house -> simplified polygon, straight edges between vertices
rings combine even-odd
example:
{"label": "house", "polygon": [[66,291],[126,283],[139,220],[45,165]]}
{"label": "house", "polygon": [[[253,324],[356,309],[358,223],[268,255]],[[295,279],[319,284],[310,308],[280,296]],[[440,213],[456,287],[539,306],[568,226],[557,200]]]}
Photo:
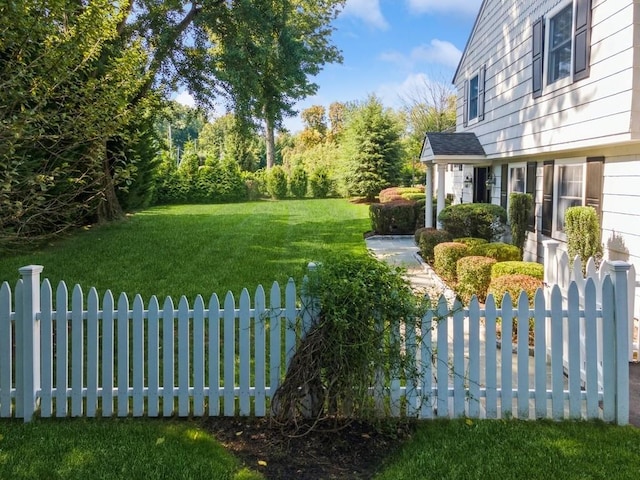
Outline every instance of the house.
{"label": "house", "polygon": [[[420,158],[427,166],[427,200],[451,165],[462,165],[457,186],[461,202],[491,202],[508,208],[509,194],[513,192],[530,192],[535,200],[535,210],[530,222],[525,249],[525,259],[543,261],[543,239],[557,239],[564,247],[566,239],[563,229],[564,213],[569,206],[592,205],[600,216],[605,259],[630,261],[640,271],[640,0],[484,0],[482,4],[453,80],[457,93],[457,131],[448,135],[427,133]],[[438,212],[444,204],[444,189],[438,189]],[[636,317],[639,316],[640,301],[636,300]]]}

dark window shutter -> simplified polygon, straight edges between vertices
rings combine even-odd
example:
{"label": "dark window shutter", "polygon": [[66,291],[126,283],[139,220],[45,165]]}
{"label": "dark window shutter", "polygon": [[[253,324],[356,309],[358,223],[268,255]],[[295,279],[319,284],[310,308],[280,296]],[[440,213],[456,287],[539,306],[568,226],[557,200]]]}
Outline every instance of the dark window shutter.
{"label": "dark window shutter", "polygon": [[542,96],[543,82],[543,68],[544,46],[544,18],[542,17],[534,22],[532,30],[533,30],[532,36],[533,40],[532,52],[533,56],[532,61],[532,91],[533,99]]}
{"label": "dark window shutter", "polygon": [[484,120],[485,106],[485,83],[486,65],[483,65],[479,71],[478,86],[478,121]]}
{"label": "dark window shutter", "polygon": [[500,199],[500,203],[503,208],[508,209],[508,164],[501,165],[501,182]]}
{"label": "dark window shutter", "polygon": [[587,157],[586,187],[585,205],[595,208],[599,218],[601,217],[601,207],[602,191],[604,167],[604,157]]}
{"label": "dark window shutter", "polygon": [[543,162],[543,190],[542,213],[542,221],[541,232],[543,235],[550,236],[552,235],[553,209],[554,197],[554,160]]}
{"label": "dark window shutter", "polygon": [[469,81],[465,79],[463,91],[464,89],[463,96],[463,125],[465,128],[468,124],[468,108],[469,86]]}
{"label": "dark window shutter", "polygon": [[528,162],[526,169],[526,193],[531,195],[533,202],[532,208],[527,227],[528,231],[535,231],[535,203],[536,197],[535,193],[536,183],[537,162]]}
{"label": "dark window shutter", "polygon": [[589,77],[590,49],[591,37],[590,33],[591,29],[591,0],[576,0],[576,12],[574,38],[573,46],[574,50],[573,79],[575,81]]}

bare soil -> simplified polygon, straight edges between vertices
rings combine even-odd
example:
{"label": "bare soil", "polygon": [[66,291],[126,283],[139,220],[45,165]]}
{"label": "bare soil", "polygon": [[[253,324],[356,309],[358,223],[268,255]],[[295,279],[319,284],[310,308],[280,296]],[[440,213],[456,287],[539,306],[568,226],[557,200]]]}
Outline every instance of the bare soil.
{"label": "bare soil", "polygon": [[292,479],[307,480],[352,479],[356,480],[372,478],[381,466],[383,459],[398,448],[410,435],[411,427],[406,425],[387,427],[385,432],[364,423],[351,423],[347,425],[335,425],[317,430],[309,431],[308,425],[301,425],[295,430],[277,425],[267,418],[216,417],[205,420],[203,427],[245,464],[249,468],[259,471],[268,479]]}

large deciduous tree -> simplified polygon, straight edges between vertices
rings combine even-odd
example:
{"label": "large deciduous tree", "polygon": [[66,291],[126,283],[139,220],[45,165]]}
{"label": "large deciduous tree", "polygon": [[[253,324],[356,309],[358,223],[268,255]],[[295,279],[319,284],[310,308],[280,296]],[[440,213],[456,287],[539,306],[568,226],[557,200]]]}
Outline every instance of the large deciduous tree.
{"label": "large deciduous tree", "polygon": [[220,78],[225,82],[235,105],[237,114],[246,119],[259,119],[264,122],[267,160],[267,169],[275,164],[275,143],[274,132],[281,124],[284,117],[294,115],[293,107],[296,101],[316,92],[318,87],[311,79],[325,63],[341,61],[340,51],[331,43],[332,23],[345,0],[232,0],[227,3],[230,21],[211,26],[216,43],[217,70]]}

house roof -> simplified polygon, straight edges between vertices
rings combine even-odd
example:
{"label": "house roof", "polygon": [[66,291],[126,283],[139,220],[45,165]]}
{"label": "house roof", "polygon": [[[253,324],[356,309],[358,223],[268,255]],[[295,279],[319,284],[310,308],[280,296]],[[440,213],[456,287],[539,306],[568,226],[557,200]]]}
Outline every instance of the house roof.
{"label": "house roof", "polygon": [[452,79],[452,83],[456,84],[455,83],[457,77],[460,71],[460,67],[465,59],[472,37],[473,37],[478,26],[479,20],[487,2],[487,0],[483,0],[481,4],[473,26],[464,49],[454,75]]}
{"label": "house roof", "polygon": [[440,162],[455,161],[460,164],[462,160],[482,160],[486,158],[485,152],[475,133],[471,132],[458,132],[454,133],[444,132],[427,132],[423,144],[420,156],[420,160],[424,162]]}

